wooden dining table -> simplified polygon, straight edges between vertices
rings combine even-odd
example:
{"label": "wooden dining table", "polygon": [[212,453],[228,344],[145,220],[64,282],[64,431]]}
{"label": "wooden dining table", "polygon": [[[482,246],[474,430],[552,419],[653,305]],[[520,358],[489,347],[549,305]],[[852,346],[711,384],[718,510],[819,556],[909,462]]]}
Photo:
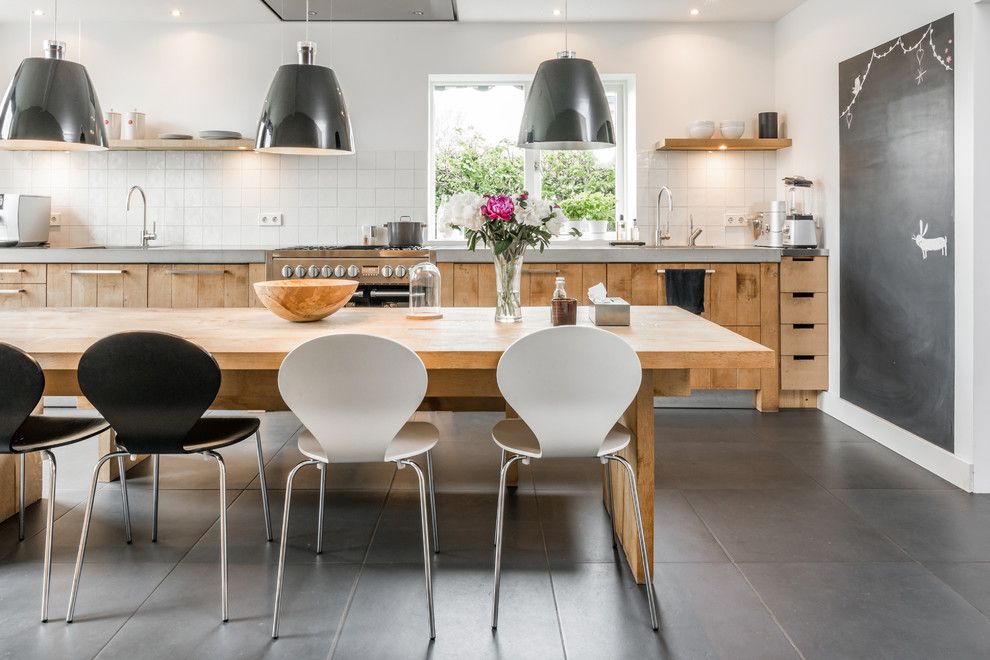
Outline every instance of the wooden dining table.
{"label": "wooden dining table", "polygon": [[[295,347],[315,337],[336,333],[366,333],[390,338],[405,344],[419,355],[428,370],[428,390],[421,409],[438,411],[507,410],[494,376],[499,359],[508,346],[525,335],[550,326],[549,308],[524,308],[522,323],[496,324],[492,308],[445,308],[441,320],[407,320],[403,308],[345,308],[323,321],[293,324],[258,308],[148,309],[59,308],[0,310],[0,340],[18,347],[37,358],[46,375],[45,395],[81,395],[75,374],[82,353],[99,339],[118,332],[145,330],[169,332],[194,342],[213,354],[222,371],[222,384],[213,408],[229,410],[286,410],[277,388],[277,372],[284,357]],[[622,454],[635,468],[649,561],[653,560],[654,516],[654,395],[685,396],[690,394],[690,369],[774,369],[775,351],[676,307],[632,307],[629,326],[603,328],[625,339],[638,355],[644,372],[640,388],[622,421],[634,432],[635,439]],[[644,580],[643,559],[640,552],[631,491],[622,472],[612,474],[614,510],[609,512],[632,571],[640,583]],[[590,325],[586,308],[578,311],[579,324]]]}

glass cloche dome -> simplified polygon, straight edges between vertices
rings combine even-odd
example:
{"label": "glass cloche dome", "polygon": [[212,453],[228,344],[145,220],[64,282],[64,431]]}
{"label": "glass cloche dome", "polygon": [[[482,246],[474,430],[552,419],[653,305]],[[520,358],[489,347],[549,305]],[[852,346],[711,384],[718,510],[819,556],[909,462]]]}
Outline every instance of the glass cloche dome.
{"label": "glass cloche dome", "polygon": [[441,301],[441,274],[439,270],[433,263],[423,262],[409,268],[409,284],[410,288],[409,307],[407,318],[419,320],[437,319],[442,318]]}

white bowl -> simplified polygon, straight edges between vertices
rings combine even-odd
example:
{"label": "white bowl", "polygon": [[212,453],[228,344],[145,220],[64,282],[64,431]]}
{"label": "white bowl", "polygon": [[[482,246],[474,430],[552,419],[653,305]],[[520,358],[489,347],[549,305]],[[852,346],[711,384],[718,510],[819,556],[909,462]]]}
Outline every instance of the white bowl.
{"label": "white bowl", "polygon": [[689,135],[695,139],[709,139],[714,135],[715,129],[715,125],[714,121],[700,120],[691,123],[689,127]]}
{"label": "white bowl", "polygon": [[744,121],[733,120],[721,121],[719,126],[722,136],[726,139],[733,140],[741,138],[744,134],[746,125]]}

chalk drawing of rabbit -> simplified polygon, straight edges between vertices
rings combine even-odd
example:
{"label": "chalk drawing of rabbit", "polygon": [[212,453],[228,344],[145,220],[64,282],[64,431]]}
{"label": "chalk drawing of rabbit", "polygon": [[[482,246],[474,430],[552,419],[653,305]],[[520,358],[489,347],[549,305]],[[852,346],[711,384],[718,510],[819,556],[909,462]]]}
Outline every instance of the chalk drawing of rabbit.
{"label": "chalk drawing of rabbit", "polygon": [[920,233],[916,235],[912,235],[912,239],[922,251],[923,255],[923,259],[927,259],[928,252],[940,251],[943,256],[947,256],[947,237],[930,238],[924,237],[928,230],[928,226],[923,220],[919,220],[919,227]]}

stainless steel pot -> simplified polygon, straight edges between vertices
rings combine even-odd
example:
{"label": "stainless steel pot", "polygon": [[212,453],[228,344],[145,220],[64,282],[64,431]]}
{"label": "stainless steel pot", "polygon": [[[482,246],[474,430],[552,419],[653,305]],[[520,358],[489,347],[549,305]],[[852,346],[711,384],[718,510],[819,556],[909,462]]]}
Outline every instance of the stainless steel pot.
{"label": "stainless steel pot", "polygon": [[[425,236],[426,224],[413,222],[410,220],[401,220],[399,221],[385,223],[388,230],[388,242],[390,247],[397,247],[420,246],[424,244],[425,240]],[[409,216],[403,216],[404,219]]]}

